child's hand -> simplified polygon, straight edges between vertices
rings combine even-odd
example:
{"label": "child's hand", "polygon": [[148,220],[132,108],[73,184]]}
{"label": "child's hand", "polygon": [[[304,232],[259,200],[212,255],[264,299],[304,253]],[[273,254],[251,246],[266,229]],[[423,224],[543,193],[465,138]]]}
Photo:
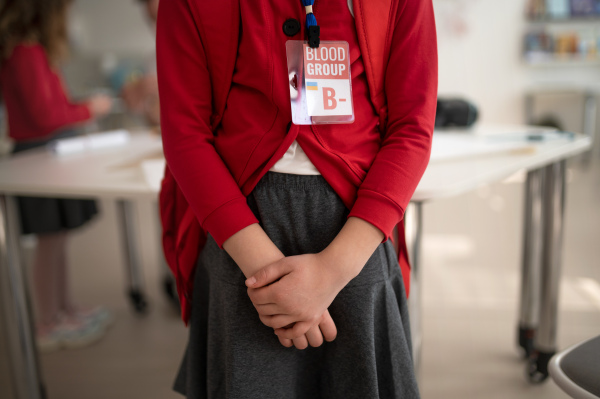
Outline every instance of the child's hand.
{"label": "child's hand", "polygon": [[[258,224],[253,224],[241,230],[225,242],[223,246],[228,253],[235,261],[239,266],[245,276],[250,277],[260,271],[263,267],[279,260],[284,259],[283,253],[277,248]],[[320,346],[324,339],[328,341],[334,340],[337,334],[335,325],[328,312],[324,311],[319,325],[314,326],[304,334],[295,339],[279,338],[281,344],[287,347],[294,346],[299,349],[305,349],[309,344],[312,346]]]}
{"label": "child's hand", "polygon": [[[354,276],[349,276],[335,265],[331,264],[332,260],[325,253],[286,257],[263,268],[247,280],[248,293],[264,324],[273,328],[280,339],[302,340],[314,328],[318,328],[321,322],[331,320],[327,309],[339,292]],[[292,328],[284,328],[294,323]]]}
{"label": "child's hand", "polygon": [[88,101],[88,107],[92,116],[95,118],[99,118],[104,116],[108,114],[112,107],[113,103],[112,99],[108,96],[103,94],[99,94],[91,97]]}
{"label": "child's hand", "polygon": [[[317,254],[307,254],[280,259],[253,273],[246,281],[248,293],[264,324],[273,328],[278,337],[285,339],[298,339],[319,323],[321,318],[342,288],[358,275],[374,251],[384,238],[384,234],[372,224],[356,217],[350,217],[336,237],[325,250]],[[292,328],[285,328],[294,323]]]}
{"label": "child's hand", "polygon": [[294,346],[298,349],[302,350],[307,348],[308,346],[317,347],[322,345],[323,341],[331,342],[337,337],[337,329],[328,311],[326,311],[322,316],[321,320],[318,325],[311,327],[305,335],[293,340],[285,338],[278,337],[281,344],[286,347]]}

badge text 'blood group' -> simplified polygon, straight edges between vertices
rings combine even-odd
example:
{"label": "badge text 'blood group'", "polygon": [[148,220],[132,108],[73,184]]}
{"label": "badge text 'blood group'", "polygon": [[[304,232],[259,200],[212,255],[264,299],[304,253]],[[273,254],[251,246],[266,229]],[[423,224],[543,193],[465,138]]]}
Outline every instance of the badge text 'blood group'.
{"label": "badge text 'blood group'", "polygon": [[305,77],[308,112],[310,116],[347,115],[352,115],[351,96],[348,51],[347,44],[343,45],[337,44],[323,44],[318,48],[312,48],[307,45],[304,46]]}

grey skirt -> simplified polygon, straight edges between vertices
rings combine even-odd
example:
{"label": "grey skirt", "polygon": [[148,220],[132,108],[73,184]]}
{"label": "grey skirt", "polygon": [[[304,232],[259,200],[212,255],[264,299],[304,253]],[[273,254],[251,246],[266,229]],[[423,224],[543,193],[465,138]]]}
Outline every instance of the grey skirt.
{"label": "grey skirt", "polygon": [[[246,292],[245,277],[232,259],[210,237],[199,258],[196,272],[188,347],[174,385],[176,391],[190,398],[238,398],[242,399],[319,398],[418,398],[419,394],[412,363],[409,320],[404,286],[395,251],[389,241],[379,246],[360,274],[341,291],[328,309],[339,331],[336,339],[317,348],[302,350],[282,347],[272,329],[262,324]],[[306,176],[282,174],[269,172],[259,183],[248,198],[248,203],[268,235],[286,256],[320,252],[331,242],[345,223],[348,212],[341,200],[321,176]]]}

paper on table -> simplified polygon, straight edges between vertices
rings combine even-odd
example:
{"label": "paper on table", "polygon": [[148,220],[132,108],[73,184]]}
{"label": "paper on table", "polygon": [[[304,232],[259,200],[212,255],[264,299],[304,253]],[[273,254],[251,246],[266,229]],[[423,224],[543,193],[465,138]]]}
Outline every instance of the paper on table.
{"label": "paper on table", "polygon": [[433,135],[433,143],[430,162],[443,161],[468,157],[483,156],[509,152],[534,151],[535,149],[531,142],[524,140],[516,140],[502,141],[494,140],[484,136],[479,136],[470,134],[452,133],[441,133]]}
{"label": "paper on table", "polygon": [[162,179],[164,175],[165,164],[166,162],[164,158],[162,159],[155,159],[145,160],[141,162],[141,167],[143,171],[146,181],[151,188],[157,191],[160,190]]}
{"label": "paper on table", "polygon": [[555,130],[555,131],[526,132],[515,133],[495,134],[485,136],[487,140],[496,142],[501,141],[517,141],[540,142],[569,139],[567,140],[572,140],[576,137],[575,133]]}
{"label": "paper on table", "polygon": [[78,137],[54,140],[48,144],[50,150],[57,156],[62,156],[89,151],[93,151],[108,148],[121,146],[127,144],[130,140],[130,133],[126,130],[121,129],[99,133],[89,134],[84,136]]}

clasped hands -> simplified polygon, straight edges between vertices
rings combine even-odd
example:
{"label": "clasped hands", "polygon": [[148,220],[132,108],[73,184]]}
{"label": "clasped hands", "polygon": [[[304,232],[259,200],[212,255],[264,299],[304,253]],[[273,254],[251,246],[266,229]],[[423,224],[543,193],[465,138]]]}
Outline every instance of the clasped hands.
{"label": "clasped hands", "polygon": [[287,347],[294,346],[299,349],[304,349],[309,345],[315,347],[320,346],[324,339],[329,342],[337,337],[337,329],[327,309],[341,290],[352,279],[339,272],[325,252],[286,257],[266,266],[247,279],[248,294],[257,311],[262,322],[275,330],[281,344]]}
{"label": "clasped hands", "polygon": [[294,346],[299,349],[304,349],[309,345],[320,346],[324,339],[331,342],[337,335],[337,329],[328,311],[329,307],[337,295],[353,278],[357,276],[384,237],[383,233],[373,225],[357,217],[350,217],[333,241],[322,251],[316,254],[308,254],[285,257],[258,224],[253,224],[232,235],[222,246],[237,264],[247,278],[248,294],[257,311],[262,322],[275,330],[281,344],[287,347]]}

